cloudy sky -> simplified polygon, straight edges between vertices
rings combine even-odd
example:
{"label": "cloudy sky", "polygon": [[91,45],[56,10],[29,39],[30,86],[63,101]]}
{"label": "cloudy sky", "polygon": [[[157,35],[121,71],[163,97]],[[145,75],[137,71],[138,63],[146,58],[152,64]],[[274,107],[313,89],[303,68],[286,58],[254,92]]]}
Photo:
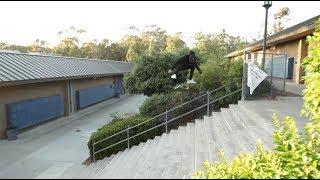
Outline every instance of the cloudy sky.
{"label": "cloudy sky", "polygon": [[[193,35],[198,32],[209,33],[218,33],[225,29],[227,33],[250,39],[256,37],[263,29],[265,10],[262,6],[263,1],[223,2],[211,1],[196,1],[192,2],[172,1],[151,1],[147,2],[139,1],[132,2],[128,1],[82,2],[66,1],[56,2],[9,2],[0,1],[0,15],[1,19],[0,32],[0,42],[4,42],[27,45],[32,43],[37,38],[48,41],[52,45],[58,43],[57,32],[66,29],[71,26],[78,28],[82,28],[87,31],[85,38],[89,40],[106,38],[112,41],[117,41],[128,31],[128,27],[135,26],[139,28],[143,28],[147,25],[156,24],[165,29],[170,34],[177,32],[182,32],[184,40],[191,46],[193,42]],[[274,1],[269,13],[269,19],[272,20],[273,14],[283,7],[289,7],[291,14],[286,26],[291,26],[320,14],[320,2],[304,1]]]}

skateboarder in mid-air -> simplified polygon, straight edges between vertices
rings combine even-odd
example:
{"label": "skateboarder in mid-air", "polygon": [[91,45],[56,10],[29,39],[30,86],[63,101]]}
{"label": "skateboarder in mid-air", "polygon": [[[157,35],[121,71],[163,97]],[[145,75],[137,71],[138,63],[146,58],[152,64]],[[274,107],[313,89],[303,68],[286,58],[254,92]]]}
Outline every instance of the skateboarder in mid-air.
{"label": "skateboarder in mid-air", "polygon": [[192,79],[193,77],[194,70],[196,67],[200,74],[202,74],[202,72],[198,65],[198,59],[193,51],[191,50],[189,53],[184,56],[180,58],[174,63],[172,67],[168,72],[170,74],[172,74],[171,78],[176,79],[177,79],[177,74],[180,75],[179,72],[182,71],[190,69],[189,81],[188,79],[187,83],[197,83]]}

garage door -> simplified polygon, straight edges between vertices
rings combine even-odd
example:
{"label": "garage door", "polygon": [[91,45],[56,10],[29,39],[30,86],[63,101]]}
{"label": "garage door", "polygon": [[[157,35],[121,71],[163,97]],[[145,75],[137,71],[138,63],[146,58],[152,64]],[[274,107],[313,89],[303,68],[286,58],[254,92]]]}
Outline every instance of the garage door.
{"label": "garage door", "polygon": [[115,96],[115,88],[113,84],[106,84],[108,85],[103,85],[76,91],[77,107],[79,109],[89,106],[96,103]]}
{"label": "garage door", "polygon": [[34,99],[25,100],[17,102],[6,104],[6,114],[8,123],[8,127],[15,127],[18,129],[22,129],[30,126],[35,125],[53,118],[63,116],[64,111],[63,108],[63,103],[62,96],[58,95],[53,96],[45,97]]}
{"label": "garage door", "polygon": [[117,76],[116,79],[116,93],[122,94],[122,77],[121,76]]}

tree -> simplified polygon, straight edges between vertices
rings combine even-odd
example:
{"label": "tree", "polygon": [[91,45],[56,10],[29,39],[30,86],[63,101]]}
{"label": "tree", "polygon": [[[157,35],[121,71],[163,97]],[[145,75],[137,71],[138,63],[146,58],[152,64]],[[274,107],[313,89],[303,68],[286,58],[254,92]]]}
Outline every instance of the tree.
{"label": "tree", "polygon": [[138,52],[142,51],[139,49],[137,44],[135,43],[130,45],[128,50],[126,54],[126,61],[134,61],[140,58],[138,57],[140,56]]}
{"label": "tree", "polygon": [[53,49],[55,53],[65,56],[76,57],[83,57],[83,55],[81,51],[81,46],[84,44],[81,35],[82,37],[82,34],[86,33],[86,31],[82,29],[77,29],[73,26],[70,26],[70,28],[65,30],[66,31],[60,31],[57,33],[59,37],[62,37],[62,39],[60,43]]}
{"label": "tree", "polygon": [[239,37],[232,36],[228,34],[223,29],[222,33],[218,34],[209,34],[197,33],[195,36],[195,49],[198,53],[200,57],[202,62],[212,61],[216,61],[218,63],[229,53],[238,49],[240,49],[244,47],[249,43]]}
{"label": "tree", "polygon": [[33,44],[29,46],[29,50],[27,51],[32,52],[47,53],[53,52],[52,51],[51,49],[47,47],[47,42],[44,40],[42,40],[36,39],[34,43]]}
{"label": "tree", "polygon": [[95,53],[96,51],[96,55],[95,58],[98,59],[108,59],[107,57],[108,53],[108,49],[109,41],[108,39],[104,39],[99,43],[98,43],[95,48],[96,48]]}
{"label": "tree", "polygon": [[123,47],[118,43],[112,43],[111,45],[107,47],[106,58],[106,59],[110,60],[121,61],[125,61],[126,59],[126,49]]}
{"label": "tree", "polygon": [[134,72],[124,77],[125,86],[131,94],[139,94],[141,93],[145,95],[150,96],[157,93],[167,93],[173,90],[176,83],[168,76],[168,71],[171,67],[172,63],[177,59],[177,55],[170,53],[157,53],[157,56],[142,55],[136,62],[136,66]]}
{"label": "tree", "polygon": [[175,52],[182,51],[182,50],[187,48],[186,45],[186,44],[181,38],[181,32],[177,33],[172,36],[168,36],[168,37],[166,41],[166,51],[169,52]]}
{"label": "tree", "polygon": [[54,48],[54,53],[55,53],[59,54],[63,56],[76,57],[82,57],[82,53],[80,47],[78,45],[78,39],[74,38],[66,38],[55,47]]}
{"label": "tree", "polygon": [[284,22],[288,22],[289,18],[288,18],[290,14],[290,11],[288,7],[285,7],[281,8],[278,12],[274,14],[274,19],[275,21],[273,25],[273,33],[276,33],[282,31],[284,28]]}
{"label": "tree", "polygon": [[81,48],[80,47],[81,55],[83,55],[83,57],[88,58],[97,58],[98,54],[97,49],[98,51],[97,47],[98,45],[96,43],[92,42],[87,42],[86,44],[85,42]]}

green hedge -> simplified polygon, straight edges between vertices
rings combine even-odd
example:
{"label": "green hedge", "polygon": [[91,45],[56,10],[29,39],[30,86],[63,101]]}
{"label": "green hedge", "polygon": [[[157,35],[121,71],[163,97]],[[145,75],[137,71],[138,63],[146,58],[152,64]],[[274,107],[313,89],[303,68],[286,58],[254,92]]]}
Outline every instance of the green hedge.
{"label": "green hedge", "polygon": [[139,108],[141,115],[148,117],[153,117],[164,112],[165,112],[166,108],[170,108],[171,107],[170,105],[173,97],[174,97],[173,93],[169,93],[171,94],[155,94],[147,98],[144,102]]}
{"label": "green hedge", "polygon": [[[133,126],[142,122],[143,122],[149,119],[140,115],[135,115],[125,119],[118,119],[115,121],[113,121],[106,125],[100,128],[94,133],[91,136],[89,141],[87,145],[90,151],[91,157],[93,154],[92,148],[93,142],[97,142],[105,138],[121,131],[127,129],[128,125],[132,127]],[[149,139],[153,139],[156,136],[160,135],[159,127],[155,129],[147,132],[130,140],[130,147],[140,144],[140,142],[145,142]],[[104,157],[108,157],[113,154],[115,154],[126,149],[127,147],[127,143],[126,141],[120,144],[119,144],[97,154],[96,155],[96,159],[103,159]],[[95,146],[95,152],[127,138],[126,131],[101,143]],[[130,136],[137,134],[157,125],[156,121],[151,121],[130,130]]]}

